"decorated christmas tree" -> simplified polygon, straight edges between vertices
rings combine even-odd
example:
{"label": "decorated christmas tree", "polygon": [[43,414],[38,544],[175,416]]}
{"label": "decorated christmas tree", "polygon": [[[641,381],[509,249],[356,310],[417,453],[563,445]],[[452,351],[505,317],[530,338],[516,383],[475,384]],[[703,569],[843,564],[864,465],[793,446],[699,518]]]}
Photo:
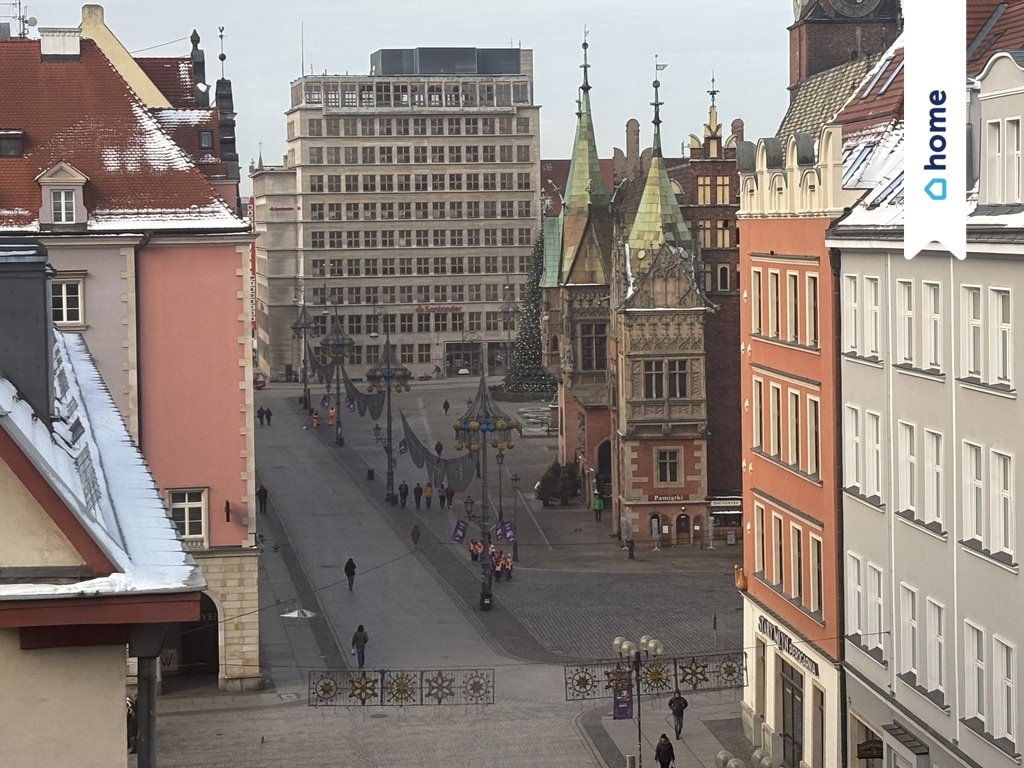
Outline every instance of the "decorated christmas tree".
{"label": "decorated christmas tree", "polygon": [[543,238],[539,234],[530,258],[524,296],[519,317],[518,331],[513,350],[511,366],[504,380],[504,389],[509,392],[532,393],[550,393],[556,390],[556,381],[542,366],[542,344],[540,330],[542,299],[540,284],[544,262]]}

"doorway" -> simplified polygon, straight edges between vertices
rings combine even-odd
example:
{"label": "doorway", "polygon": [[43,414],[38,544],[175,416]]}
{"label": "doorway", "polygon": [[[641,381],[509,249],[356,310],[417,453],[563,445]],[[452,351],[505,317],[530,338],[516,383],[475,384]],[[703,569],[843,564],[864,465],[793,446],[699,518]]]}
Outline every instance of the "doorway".
{"label": "doorway", "polygon": [[782,710],[782,728],[783,760],[787,765],[798,766],[803,757],[803,726],[803,675],[785,661],[777,659],[780,666],[781,700]]}

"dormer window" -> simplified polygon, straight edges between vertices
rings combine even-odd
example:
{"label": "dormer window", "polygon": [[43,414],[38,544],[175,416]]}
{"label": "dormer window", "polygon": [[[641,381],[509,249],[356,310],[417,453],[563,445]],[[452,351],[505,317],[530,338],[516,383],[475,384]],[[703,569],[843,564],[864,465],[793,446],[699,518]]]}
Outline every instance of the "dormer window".
{"label": "dormer window", "polygon": [[4,130],[0,129],[0,157],[21,157],[23,154],[24,132],[20,130]]}
{"label": "dormer window", "polygon": [[58,163],[35,178],[41,189],[41,205],[39,213],[39,222],[41,227],[55,229],[71,229],[76,231],[84,227],[88,218],[84,200],[84,186],[89,181],[88,177],[66,162]]}
{"label": "dormer window", "polygon": [[76,222],[75,211],[75,192],[71,189],[51,189],[52,215],[52,220],[54,224],[72,224]]}
{"label": "dormer window", "polygon": [[198,135],[200,149],[213,149],[213,132],[208,130],[201,130]]}

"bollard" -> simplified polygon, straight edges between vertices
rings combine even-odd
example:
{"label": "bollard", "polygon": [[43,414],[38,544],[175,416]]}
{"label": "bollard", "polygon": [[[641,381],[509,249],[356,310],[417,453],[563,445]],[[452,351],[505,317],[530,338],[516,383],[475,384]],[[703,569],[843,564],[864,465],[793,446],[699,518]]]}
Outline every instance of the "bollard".
{"label": "bollard", "polygon": [[373,468],[368,468],[367,471],[367,480],[373,480],[375,476],[375,472]]}

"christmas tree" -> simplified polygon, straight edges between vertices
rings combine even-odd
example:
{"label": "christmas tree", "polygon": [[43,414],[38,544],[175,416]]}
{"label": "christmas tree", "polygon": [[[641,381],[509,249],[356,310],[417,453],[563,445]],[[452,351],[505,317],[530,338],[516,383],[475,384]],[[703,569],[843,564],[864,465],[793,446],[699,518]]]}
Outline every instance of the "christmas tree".
{"label": "christmas tree", "polygon": [[504,389],[509,392],[534,393],[553,393],[556,389],[556,381],[542,366],[542,344],[540,330],[542,299],[540,284],[544,263],[543,235],[538,235],[528,266],[528,273],[519,321],[518,331],[513,350],[511,366],[504,380]]}

